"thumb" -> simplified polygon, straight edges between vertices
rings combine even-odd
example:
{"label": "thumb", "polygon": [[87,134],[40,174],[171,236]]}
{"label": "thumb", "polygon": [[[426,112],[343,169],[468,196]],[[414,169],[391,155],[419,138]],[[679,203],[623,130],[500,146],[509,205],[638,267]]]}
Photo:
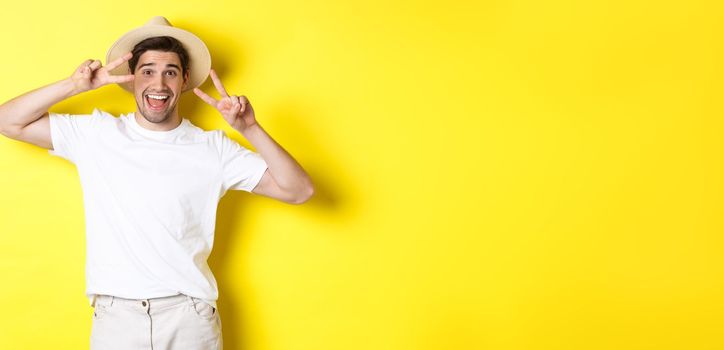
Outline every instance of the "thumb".
{"label": "thumb", "polygon": [[87,70],[88,65],[93,61],[91,60],[87,60],[78,66],[75,72],[77,74],[83,75],[84,74],[88,71]]}

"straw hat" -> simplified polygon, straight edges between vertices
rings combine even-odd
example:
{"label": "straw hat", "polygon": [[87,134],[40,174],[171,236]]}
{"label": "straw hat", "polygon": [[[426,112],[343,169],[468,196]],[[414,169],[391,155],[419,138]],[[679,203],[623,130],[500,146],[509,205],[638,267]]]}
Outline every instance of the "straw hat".
{"label": "straw hat", "polygon": [[[209,73],[211,65],[211,60],[209,51],[204,42],[195,35],[187,31],[172,26],[168,20],[160,15],[149,20],[144,26],[131,30],[119,38],[111,47],[107,53],[106,63],[111,62],[126,53],[132,50],[137,43],[148,38],[159,36],[170,36],[180,41],[189,54],[189,82],[184,92],[199,86],[205,81]],[[110,71],[111,75],[124,75],[131,74],[128,64],[123,64]],[[125,83],[119,85],[129,92],[133,92],[133,88],[131,84]]]}

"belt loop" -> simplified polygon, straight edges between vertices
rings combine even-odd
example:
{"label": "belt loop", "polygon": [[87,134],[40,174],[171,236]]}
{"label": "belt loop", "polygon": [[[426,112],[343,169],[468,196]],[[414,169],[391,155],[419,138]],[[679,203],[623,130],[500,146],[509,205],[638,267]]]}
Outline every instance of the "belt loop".
{"label": "belt loop", "polygon": [[190,306],[193,307],[195,306],[195,303],[192,297],[188,295],[185,295],[188,301]]}
{"label": "belt loop", "polygon": [[113,306],[113,303],[115,298],[112,294],[110,297],[110,305],[108,306]]}

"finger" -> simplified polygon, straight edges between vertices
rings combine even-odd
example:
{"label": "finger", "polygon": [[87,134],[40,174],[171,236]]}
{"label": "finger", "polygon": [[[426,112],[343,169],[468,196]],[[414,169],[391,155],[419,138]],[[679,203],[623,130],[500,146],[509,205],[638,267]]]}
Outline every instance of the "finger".
{"label": "finger", "polygon": [[223,108],[224,109],[228,109],[230,110],[234,108],[235,104],[233,98],[230,96],[226,97],[224,97],[219,100],[219,106]]}
{"label": "finger", "polygon": [[132,52],[129,52],[124,55],[114,60],[106,65],[106,70],[110,71],[114,69],[130,59],[132,56]]}
{"label": "finger", "polygon": [[87,66],[92,70],[93,71],[94,71],[101,67],[101,65],[102,65],[100,60],[95,60]]}
{"label": "finger", "polygon": [[207,94],[198,88],[194,88],[193,90],[196,95],[208,104],[216,108],[217,100]]}
{"label": "finger", "polygon": [[238,115],[240,108],[238,104],[232,104],[228,110],[227,115],[232,116],[238,116]]}
{"label": "finger", "polygon": [[79,68],[82,68],[87,66],[93,62],[93,59],[88,59],[84,61],[82,61],[84,62],[79,65]]}
{"label": "finger", "polygon": [[210,75],[217,90],[220,94],[223,97],[227,97],[229,96],[219,78],[215,71],[212,68],[210,71]]}
{"label": "finger", "polygon": [[85,73],[89,72],[88,65],[92,63],[94,61],[91,59],[87,59],[89,60],[85,60],[82,64],[78,66],[77,71],[77,72],[81,73]]}
{"label": "finger", "polygon": [[129,82],[135,79],[135,75],[123,75],[121,76],[109,76],[108,78],[108,82],[113,83],[122,83]]}
{"label": "finger", "polygon": [[238,96],[232,95],[231,97],[230,95],[232,109],[237,113],[244,108],[241,107],[243,107],[240,101]]}
{"label": "finger", "polygon": [[240,103],[242,106],[241,111],[239,112],[243,113],[246,110],[248,105],[249,105],[249,101],[247,97],[243,95],[239,97]]}

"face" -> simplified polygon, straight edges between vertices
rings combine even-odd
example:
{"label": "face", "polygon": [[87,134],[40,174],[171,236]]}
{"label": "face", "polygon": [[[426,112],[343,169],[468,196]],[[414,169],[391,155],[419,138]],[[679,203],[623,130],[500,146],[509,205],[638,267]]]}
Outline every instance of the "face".
{"label": "face", "polygon": [[140,56],[134,73],[135,77],[133,82],[135,98],[138,110],[146,120],[152,123],[163,123],[176,114],[177,105],[182,91],[188,82],[188,73],[182,77],[181,64],[178,56],[175,52],[147,51]]}

